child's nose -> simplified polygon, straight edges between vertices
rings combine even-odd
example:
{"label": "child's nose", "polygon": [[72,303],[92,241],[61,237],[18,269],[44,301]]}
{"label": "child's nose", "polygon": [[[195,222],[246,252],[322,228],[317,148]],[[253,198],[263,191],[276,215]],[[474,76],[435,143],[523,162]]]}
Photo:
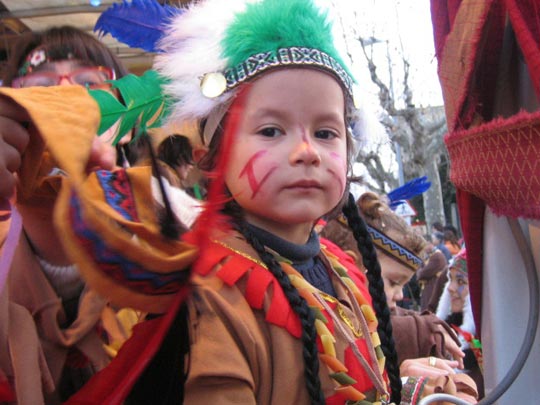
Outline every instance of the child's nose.
{"label": "child's nose", "polygon": [[291,153],[290,159],[292,164],[301,164],[314,165],[318,166],[321,162],[321,158],[318,150],[309,137],[305,136],[301,136],[299,140],[296,143]]}
{"label": "child's nose", "polygon": [[394,297],[393,296],[395,302],[402,301],[403,299],[403,289],[401,288],[399,288],[395,290]]}

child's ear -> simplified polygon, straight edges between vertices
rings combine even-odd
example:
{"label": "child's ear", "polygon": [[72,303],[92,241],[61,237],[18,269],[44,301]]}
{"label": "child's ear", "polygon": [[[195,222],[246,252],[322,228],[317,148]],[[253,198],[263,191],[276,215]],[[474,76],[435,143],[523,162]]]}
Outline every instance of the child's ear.
{"label": "child's ear", "polygon": [[208,147],[204,146],[197,146],[193,148],[192,155],[194,163],[196,164],[206,155],[208,151]]}

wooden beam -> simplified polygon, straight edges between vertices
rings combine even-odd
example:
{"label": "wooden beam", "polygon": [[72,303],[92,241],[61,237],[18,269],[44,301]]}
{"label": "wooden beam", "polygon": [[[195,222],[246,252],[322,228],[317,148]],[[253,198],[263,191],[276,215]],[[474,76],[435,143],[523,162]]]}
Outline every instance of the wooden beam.
{"label": "wooden beam", "polygon": [[57,7],[50,7],[27,9],[22,10],[4,11],[0,12],[0,20],[19,18],[25,18],[42,17],[68,14],[91,13],[100,13],[107,9],[112,3],[107,3],[96,7],[88,5],[61,6]]}

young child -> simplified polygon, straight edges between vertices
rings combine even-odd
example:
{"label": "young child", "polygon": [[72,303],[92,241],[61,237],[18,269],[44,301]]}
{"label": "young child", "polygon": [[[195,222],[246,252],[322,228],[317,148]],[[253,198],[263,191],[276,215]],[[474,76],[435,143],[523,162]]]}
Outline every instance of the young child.
{"label": "young child", "polygon": [[[205,164],[215,176],[213,190],[222,180],[230,199],[224,208],[232,229],[212,230],[209,235],[211,241],[201,253],[193,280],[196,287],[188,305],[191,344],[189,358],[189,372],[185,387],[185,403],[197,403],[211,401],[245,403],[338,403],[361,400],[378,401],[389,397],[382,352],[394,356],[388,320],[381,322],[382,339],[376,331],[376,322],[362,274],[352,266],[349,273],[334,254],[325,254],[313,229],[317,220],[339,206],[347,190],[347,172],[352,145],[348,132],[347,116],[353,107],[352,80],[331,41],[330,24],[310,1],[265,1],[252,3],[208,1],[190,9],[177,19],[163,43],[164,53],[156,62],[158,71],[172,80],[168,90],[177,101],[172,114],[176,120],[194,119],[205,120],[203,132],[209,151]],[[207,28],[224,34],[210,40],[220,45],[215,50],[203,42],[207,32],[187,32],[186,28],[204,21]],[[396,365],[388,360],[387,366],[396,396],[400,394],[400,381]],[[201,60],[203,52],[207,62],[194,64],[188,60]]]}
{"label": "young child", "polygon": [[[431,313],[421,313],[403,309],[396,304],[403,298],[403,289],[423,262],[421,256],[426,242],[403,219],[393,212],[384,200],[373,192],[367,192],[358,197],[357,204],[361,214],[368,226],[368,230],[374,241],[384,283],[384,290],[388,306],[392,314],[391,318],[400,366],[405,360],[415,360],[414,367],[424,368],[424,375],[435,373],[435,369],[426,369],[429,355],[445,359],[450,355],[457,361],[451,363],[441,360],[437,363],[442,369],[447,370],[460,364],[463,354],[459,348],[455,335],[448,325]],[[359,267],[363,266],[360,253],[346,223],[341,217],[329,222],[323,229],[320,235],[336,243],[347,252],[351,252]]]}
{"label": "young child", "polygon": [[[208,227],[211,210],[200,218],[198,235],[211,241],[197,240],[202,252],[194,268],[194,291],[188,303],[190,348],[184,403],[216,402],[243,403],[328,403],[400,401],[401,384],[380,268],[370,237],[355,208],[346,211],[360,243],[373,304],[363,275],[339,249],[321,244],[313,228],[319,219],[339,209],[346,197],[352,144],[349,133],[349,115],[354,108],[351,80],[331,41],[330,24],[311,1],[228,2],[208,1],[192,7],[175,20],[163,43],[164,52],[157,60],[156,67],[170,82],[167,91],[177,102],[172,111],[175,120],[200,119],[203,137],[209,148],[205,167],[213,176],[208,207],[227,200],[223,212],[231,228]],[[142,379],[138,384],[153,392],[155,379]]]}

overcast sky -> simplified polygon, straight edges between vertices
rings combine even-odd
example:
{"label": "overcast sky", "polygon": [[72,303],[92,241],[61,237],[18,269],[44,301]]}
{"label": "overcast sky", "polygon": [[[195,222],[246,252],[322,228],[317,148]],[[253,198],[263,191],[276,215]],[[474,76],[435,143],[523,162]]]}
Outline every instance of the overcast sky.
{"label": "overcast sky", "polygon": [[400,95],[403,67],[401,60],[401,54],[410,62],[410,85],[413,90],[415,104],[419,106],[436,105],[442,105],[442,97],[436,71],[437,66],[434,50],[429,1],[405,0],[318,0],[330,4],[340,10],[341,19],[336,17],[336,26],[345,25],[349,36],[348,49],[353,55],[355,74],[360,82],[371,85],[367,71],[365,59],[356,41],[351,37],[355,32],[365,38],[373,37],[380,41],[371,46],[378,68],[378,73],[390,88],[388,54],[393,63],[392,70],[394,93]]}
{"label": "overcast sky", "polygon": [[[315,0],[339,10],[339,14],[331,14],[335,21],[337,43],[341,42],[341,51],[346,58],[348,52],[353,56],[353,73],[359,84],[361,96],[365,99],[364,105],[372,114],[371,124],[368,130],[368,139],[365,147],[375,150],[380,155],[387,170],[395,172],[397,177],[398,165],[385,130],[377,121],[377,111],[380,107],[377,95],[378,90],[370,79],[365,57],[355,36],[372,37],[376,39],[375,43],[366,49],[372,51],[378,75],[394,94],[399,109],[399,96],[402,92],[403,69],[402,56],[410,63],[409,77],[409,85],[413,93],[413,101],[416,106],[439,106],[443,104],[439,81],[437,75],[437,62],[434,54],[433,35],[429,5],[429,1],[407,0]],[[357,164],[354,171],[358,175],[369,177],[361,164]],[[345,26],[348,39],[347,44],[342,40],[343,34],[341,26]],[[358,196],[364,188],[353,189],[354,194]],[[389,55],[392,62],[390,68],[388,63]],[[391,86],[389,77],[393,78]]]}

